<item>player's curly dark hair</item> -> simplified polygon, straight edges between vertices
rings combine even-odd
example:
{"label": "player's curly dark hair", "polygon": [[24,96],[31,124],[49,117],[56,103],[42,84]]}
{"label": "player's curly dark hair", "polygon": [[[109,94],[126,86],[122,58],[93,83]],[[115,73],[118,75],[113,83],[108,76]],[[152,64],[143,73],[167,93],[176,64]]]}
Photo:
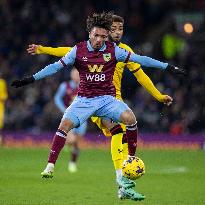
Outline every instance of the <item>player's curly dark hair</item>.
{"label": "player's curly dark hair", "polygon": [[88,16],[87,21],[87,31],[89,32],[91,31],[93,27],[97,27],[107,29],[105,30],[110,30],[113,20],[112,21],[113,12],[104,12],[100,13],[93,13],[92,16]]}

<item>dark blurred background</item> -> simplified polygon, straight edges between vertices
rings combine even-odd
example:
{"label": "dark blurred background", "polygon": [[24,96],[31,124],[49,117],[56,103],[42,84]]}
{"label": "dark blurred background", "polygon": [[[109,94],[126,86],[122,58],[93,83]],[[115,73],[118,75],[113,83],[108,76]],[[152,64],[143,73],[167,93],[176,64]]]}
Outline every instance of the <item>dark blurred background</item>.
{"label": "dark blurred background", "polygon": [[[65,0],[0,0],[0,70],[3,79],[7,80],[9,97],[6,103],[5,130],[24,130],[34,132],[56,130],[62,115],[54,104],[53,97],[58,86],[62,81],[69,78],[69,70],[64,70],[53,76],[35,83],[35,84],[18,90],[10,87],[11,80],[32,74],[41,69],[46,65],[56,61],[54,57],[43,55],[29,56],[26,51],[27,46],[32,43],[55,47],[60,46],[71,46],[80,41],[88,38],[86,30],[86,17],[94,11],[104,11],[113,10],[116,14],[121,15],[125,18],[125,30],[122,42],[126,43],[132,47],[136,53],[156,58],[168,62],[188,70],[188,76],[183,78],[155,69],[144,69],[161,92],[173,96],[174,102],[172,106],[167,108],[160,104],[143,89],[128,70],[124,71],[122,91],[125,101],[135,112],[141,132],[164,132],[173,134],[196,133],[205,132],[205,65],[205,0],[199,0],[125,0],[106,0],[102,1],[88,0],[77,0],[73,1]],[[94,124],[89,123],[89,131],[97,130]]]}

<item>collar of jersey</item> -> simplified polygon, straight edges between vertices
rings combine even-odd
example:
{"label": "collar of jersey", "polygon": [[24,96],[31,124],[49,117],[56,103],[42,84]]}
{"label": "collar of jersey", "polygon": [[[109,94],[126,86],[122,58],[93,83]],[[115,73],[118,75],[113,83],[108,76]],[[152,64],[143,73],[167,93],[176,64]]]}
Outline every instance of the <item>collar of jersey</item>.
{"label": "collar of jersey", "polygon": [[[90,52],[94,51],[94,50],[91,45],[90,41],[88,39],[87,43],[87,47]],[[104,42],[103,46],[98,50],[101,51],[105,51],[106,47],[106,45]]]}

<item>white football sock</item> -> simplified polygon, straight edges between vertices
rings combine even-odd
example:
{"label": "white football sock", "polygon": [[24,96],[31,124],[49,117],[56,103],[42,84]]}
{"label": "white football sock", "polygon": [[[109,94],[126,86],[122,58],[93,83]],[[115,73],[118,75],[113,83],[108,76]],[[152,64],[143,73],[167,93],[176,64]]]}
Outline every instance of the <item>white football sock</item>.
{"label": "white football sock", "polygon": [[118,181],[122,176],[122,169],[117,169],[116,172],[116,180]]}
{"label": "white football sock", "polygon": [[53,172],[54,170],[54,164],[52,163],[48,163],[45,170],[45,171],[49,172],[47,171],[51,172],[49,171]]}

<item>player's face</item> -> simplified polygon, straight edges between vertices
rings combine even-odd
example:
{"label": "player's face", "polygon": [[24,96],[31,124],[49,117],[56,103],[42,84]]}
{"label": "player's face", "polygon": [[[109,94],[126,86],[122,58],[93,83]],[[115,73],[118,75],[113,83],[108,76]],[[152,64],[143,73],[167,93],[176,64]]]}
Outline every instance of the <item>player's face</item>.
{"label": "player's face", "polygon": [[96,27],[92,28],[92,29],[89,34],[90,41],[93,48],[97,50],[101,48],[104,43],[104,42],[108,40],[108,32],[109,34],[108,30],[102,28]]}
{"label": "player's face", "polygon": [[71,78],[75,83],[79,84],[80,80],[79,73],[76,68],[73,68],[71,71],[71,75],[70,73]]}
{"label": "player's face", "polygon": [[111,27],[111,31],[109,32],[109,36],[110,40],[116,43],[120,42],[121,39],[123,34],[123,23],[121,22],[113,22]]}

